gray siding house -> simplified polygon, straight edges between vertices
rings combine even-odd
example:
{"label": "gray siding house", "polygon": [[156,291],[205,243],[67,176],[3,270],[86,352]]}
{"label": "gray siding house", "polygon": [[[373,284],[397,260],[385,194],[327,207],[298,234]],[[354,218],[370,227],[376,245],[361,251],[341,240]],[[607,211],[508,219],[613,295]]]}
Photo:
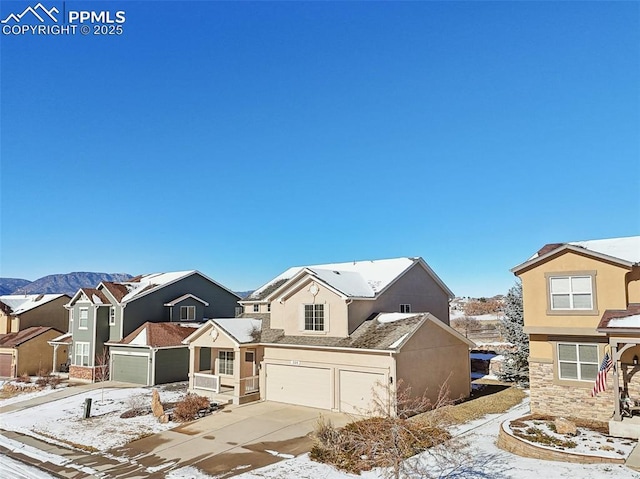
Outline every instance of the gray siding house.
{"label": "gray siding house", "polygon": [[[139,356],[141,352],[137,345],[121,344],[111,352],[111,346],[122,341],[146,323],[202,323],[206,317],[233,317],[240,298],[233,292],[200,272],[193,270],[186,271],[140,275],[125,282],[102,282],[95,288],[81,288],[65,306],[69,312],[69,331],[72,335],[72,351],[70,355],[69,378],[85,381],[94,381],[105,366],[107,352],[110,352],[109,365],[112,379],[150,384],[152,378],[174,377],[177,375],[145,374],[145,381],[140,380],[144,376],[133,373],[129,368],[139,363],[124,356]],[[156,356],[150,354],[148,358],[152,362]],[[174,380],[187,379],[186,372],[183,377]],[[178,340],[177,347],[183,347]],[[151,367],[155,371],[155,363]]]}

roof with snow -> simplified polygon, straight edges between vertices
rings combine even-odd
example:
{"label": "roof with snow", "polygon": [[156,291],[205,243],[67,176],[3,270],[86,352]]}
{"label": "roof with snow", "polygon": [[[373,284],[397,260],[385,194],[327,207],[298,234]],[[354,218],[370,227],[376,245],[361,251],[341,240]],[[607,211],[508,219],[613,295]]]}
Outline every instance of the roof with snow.
{"label": "roof with snow", "polygon": [[15,333],[11,333],[0,335],[0,348],[14,348],[49,331],[60,333],[57,329],[50,327],[34,326]]}
{"label": "roof with snow", "polygon": [[348,297],[355,298],[373,298],[391,284],[417,262],[421,262],[426,269],[452,298],[453,294],[421,258],[414,258],[405,257],[392,259],[375,260],[293,267],[287,270],[253,292],[243,299],[244,302],[261,301],[266,299],[290,280],[308,274]]}
{"label": "roof with snow", "polygon": [[59,336],[48,341],[51,345],[53,343],[64,344],[72,344],[73,340],[72,339],[72,334],[73,333],[69,332]]}
{"label": "roof with snow", "polygon": [[584,253],[612,261],[624,264],[628,266],[640,264],[640,236],[627,237],[560,243],[551,243],[544,246],[535,254],[525,262],[510,270],[515,273],[544,259],[563,250],[570,250]]}
{"label": "roof with snow", "polygon": [[10,308],[10,314],[17,315],[21,314],[50,302],[59,298],[68,296],[64,294],[33,294],[29,295],[4,295],[0,296],[0,301]]}
{"label": "roof with snow", "polygon": [[640,329],[640,303],[629,303],[627,310],[606,310],[603,315],[597,327],[598,332],[623,332],[627,331],[637,334]]}
{"label": "roof with snow", "polygon": [[184,346],[182,342],[188,336],[193,333],[195,329],[200,327],[205,323],[170,323],[164,322],[158,323],[146,322],[134,331],[120,341],[106,343],[110,345],[125,345],[158,348]]}
{"label": "roof with snow", "polygon": [[220,330],[232,340],[239,344],[255,343],[259,342],[256,334],[262,330],[263,324],[263,320],[249,317],[241,318],[212,318],[207,320],[203,327],[194,332],[183,341],[185,345],[201,336],[203,334],[214,329]]}

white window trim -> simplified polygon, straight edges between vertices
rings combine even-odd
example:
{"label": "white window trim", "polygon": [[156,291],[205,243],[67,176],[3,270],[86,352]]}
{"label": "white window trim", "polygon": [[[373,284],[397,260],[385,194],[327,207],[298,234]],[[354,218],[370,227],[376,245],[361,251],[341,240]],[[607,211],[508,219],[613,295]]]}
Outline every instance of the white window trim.
{"label": "white window trim", "polygon": [[109,325],[112,326],[116,324],[115,317],[116,316],[115,311],[115,306],[111,306],[109,310]]}
{"label": "white window trim", "polygon": [[[80,308],[79,308],[78,329],[81,330],[87,330],[88,328],[89,312],[89,308],[87,307],[82,307]],[[82,316],[82,312],[86,310],[86,321],[85,326],[82,326],[82,320],[83,322]]]}
{"label": "white window trim", "polygon": [[[556,344],[557,366],[557,376],[559,380],[569,381],[594,382],[595,378],[582,379],[582,377],[580,365],[584,364],[587,365],[595,365],[597,370],[599,369],[600,363],[600,355],[598,345],[591,343],[582,343],[560,342]],[[595,347],[596,349],[597,358],[596,362],[585,361],[581,361],[579,357],[579,346]],[[575,361],[567,360],[560,360],[560,346],[562,345],[574,346],[576,350],[576,355],[577,359]],[[565,363],[576,364],[577,374],[578,378],[570,378],[562,377],[560,363]],[[597,371],[596,376],[597,378]]]}
{"label": "white window trim", "polygon": [[400,304],[400,312],[403,313],[411,313],[411,304],[409,303],[403,303],[405,304]]}
{"label": "white window trim", "polygon": [[253,304],[253,311],[254,313],[258,313],[260,310],[260,305],[258,304]]}
{"label": "white window trim", "polygon": [[[219,350],[218,353],[218,359],[217,363],[218,375],[230,376],[234,376],[235,366],[235,351]],[[232,357],[229,361],[228,357],[224,359],[225,365],[227,366],[231,363],[231,373],[221,371],[221,367],[223,359],[221,357],[222,354],[227,355],[231,353]],[[224,368],[227,369],[229,368]]]}
{"label": "white window trim", "polygon": [[[308,333],[319,333],[328,331],[327,324],[328,320],[327,313],[327,305],[320,303],[309,303],[303,305],[303,309],[302,313],[303,315],[302,320],[303,326],[303,330]],[[308,306],[313,307],[313,329],[307,329],[306,310]],[[320,306],[322,307],[322,329],[316,329],[315,325],[317,321],[315,307]]]}
{"label": "white window trim", "polygon": [[[74,350],[73,354],[74,360],[74,365],[78,366],[87,367],[91,366],[90,361],[90,352],[91,346],[90,342],[74,342]],[[87,360],[86,366],[83,362],[83,359],[86,355]],[[83,350],[86,345],[86,353],[85,355]],[[81,357],[80,362],[78,362],[78,357]]]}
{"label": "white window trim", "polygon": [[[547,292],[547,309],[546,313],[549,315],[599,315],[597,299],[597,287],[596,282],[597,270],[584,270],[582,271],[571,271],[553,272],[545,273],[546,286]],[[551,285],[552,279],[563,278],[575,278],[582,277],[590,279],[591,308],[553,308],[553,295],[551,289]],[[573,297],[570,295],[570,307],[573,303]],[[571,294],[582,294],[576,291]],[[586,295],[586,292],[581,293]]]}
{"label": "white window trim", "polygon": [[[187,305],[189,306],[180,306],[180,320],[183,321],[195,321],[196,317],[196,306],[192,305]],[[193,318],[189,318],[189,311],[193,311]],[[186,318],[183,318],[183,310],[187,311],[186,312]]]}

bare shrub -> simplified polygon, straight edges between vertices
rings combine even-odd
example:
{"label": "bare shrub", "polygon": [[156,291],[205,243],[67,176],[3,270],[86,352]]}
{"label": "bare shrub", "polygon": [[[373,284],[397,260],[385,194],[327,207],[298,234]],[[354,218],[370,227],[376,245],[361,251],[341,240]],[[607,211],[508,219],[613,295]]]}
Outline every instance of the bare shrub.
{"label": "bare shrub", "polygon": [[55,389],[61,382],[61,378],[49,372],[45,374],[39,374],[39,376],[35,382],[38,386],[43,387],[49,386],[51,389]]}
{"label": "bare shrub", "polygon": [[[436,412],[452,402],[448,399],[449,391],[446,382],[440,389],[436,401],[432,402],[425,394],[412,396],[410,387],[405,387],[401,383],[394,387],[389,385],[380,393],[380,387],[374,388],[373,397],[374,405],[367,418],[354,421],[341,428],[336,428],[328,421],[321,419],[316,426],[314,437],[315,443],[311,452],[311,458],[318,461],[328,463],[352,473],[357,473],[377,467],[383,468],[382,473],[387,477],[398,478],[417,473],[419,477],[432,477],[428,471],[422,470],[420,461],[406,461],[412,457],[426,450],[436,454],[445,442],[447,449],[461,450],[462,446],[454,442],[445,427],[448,423],[445,415]],[[410,417],[425,411],[433,411],[427,419],[415,420]]]}
{"label": "bare shrub", "polygon": [[481,323],[475,318],[471,316],[463,316],[465,317],[457,318],[451,320],[451,326],[455,329],[463,333],[468,339],[468,334],[472,331],[476,331],[481,329]]}
{"label": "bare shrub", "polygon": [[182,400],[178,402],[173,412],[173,417],[176,421],[183,422],[190,421],[196,419],[198,412],[203,409],[208,409],[210,406],[210,402],[208,398],[194,394],[187,394]]}
{"label": "bare shrub", "polygon": [[464,305],[464,312],[466,316],[477,316],[481,315],[497,313],[501,311],[502,307],[502,302],[492,299],[485,299],[481,298],[480,300],[472,300],[468,302]]}
{"label": "bare shrub", "polygon": [[29,375],[25,372],[26,373],[23,373],[14,380],[15,382],[24,383],[30,383],[31,381],[31,379]]}

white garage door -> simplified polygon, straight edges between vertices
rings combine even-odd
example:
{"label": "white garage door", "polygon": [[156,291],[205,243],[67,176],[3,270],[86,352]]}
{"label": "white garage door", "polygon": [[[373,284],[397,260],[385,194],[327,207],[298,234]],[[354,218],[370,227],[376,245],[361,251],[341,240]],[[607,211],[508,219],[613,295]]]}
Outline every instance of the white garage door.
{"label": "white garage door", "polygon": [[266,365],[266,400],[326,409],[331,409],[331,389],[330,385],[331,375],[329,369],[271,364]]}
{"label": "white garage door", "polygon": [[353,414],[364,414],[371,411],[374,406],[372,402],[372,398],[375,390],[379,397],[384,400],[386,391],[384,382],[385,376],[381,374],[341,370],[339,374],[340,402],[340,411]]}

